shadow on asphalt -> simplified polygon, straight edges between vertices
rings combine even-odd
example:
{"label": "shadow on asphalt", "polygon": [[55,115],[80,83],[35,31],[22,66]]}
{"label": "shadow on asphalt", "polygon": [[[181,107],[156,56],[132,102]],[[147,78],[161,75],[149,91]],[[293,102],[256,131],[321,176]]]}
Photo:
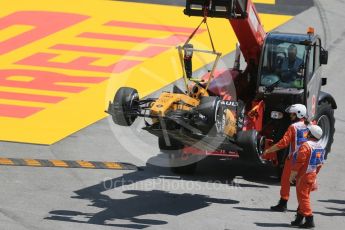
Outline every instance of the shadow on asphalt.
{"label": "shadow on asphalt", "polygon": [[319,200],[319,202],[330,203],[339,204],[344,205],[345,204],[345,200],[337,200],[333,199],[330,199],[326,200]]}
{"label": "shadow on asphalt", "polygon": [[255,223],[256,225],[260,227],[275,228],[290,227],[292,226],[290,224],[282,223]]}
{"label": "shadow on asphalt", "polygon": [[[313,213],[319,214],[325,216],[334,217],[339,216],[345,216],[345,208],[340,208],[326,207],[328,210],[332,210],[336,212],[315,212]],[[342,206],[345,204],[345,200],[338,200],[330,199],[328,200],[319,200],[319,202],[327,203],[338,204]]]}
{"label": "shadow on asphalt", "polygon": [[[267,212],[265,213],[269,212],[267,213],[274,212],[271,209],[267,208],[255,208],[239,207],[235,207],[233,208],[245,211],[249,211],[262,212]],[[296,211],[297,210],[288,209],[287,212],[291,212],[295,213]]]}
{"label": "shadow on asphalt", "polygon": [[188,179],[205,181],[210,180],[210,181],[214,180],[221,181],[227,183],[235,178],[241,178],[251,183],[239,185],[245,187],[251,187],[268,188],[267,185],[273,185],[280,186],[280,181],[277,175],[276,169],[267,165],[247,164],[241,161],[233,160],[227,160],[221,161],[216,158],[208,158],[199,162],[198,165],[197,171],[192,177],[184,176],[183,175],[183,179]]}
{"label": "shadow on asphalt", "polygon": [[[176,180],[204,182],[221,184],[225,186],[233,186],[247,188],[268,188],[267,184],[271,184],[278,179],[273,179],[269,176],[273,173],[266,168],[246,166],[238,163],[207,160],[199,163],[197,171],[194,175],[178,175],[174,174],[167,168],[162,168],[148,164],[139,170],[128,173],[122,176],[104,181],[98,184],[83,188],[73,192],[77,195],[70,198],[88,200],[92,203],[90,205],[104,210],[94,213],[86,213],[77,211],[65,210],[57,210],[51,211],[49,216],[44,219],[62,221],[119,227],[123,228],[142,229],[155,225],[163,225],[168,223],[164,220],[148,219],[139,218],[147,214],[176,216],[204,208],[214,203],[223,204],[239,204],[238,200],[213,198],[205,195],[187,193],[179,194],[156,189],[154,186],[145,189],[145,185],[153,180],[164,180],[168,184],[174,184]],[[102,193],[110,190],[122,188],[122,195],[132,195],[127,198],[114,199]],[[251,183],[236,183],[236,177],[241,177]],[[124,221],[130,221],[130,224],[115,223],[111,223],[116,220]],[[139,182],[145,182],[138,185]]]}
{"label": "shadow on asphalt", "polygon": [[[185,193],[181,194],[177,194],[164,191],[156,190],[147,191],[129,190],[123,191],[124,194],[134,195],[124,199],[113,199],[105,195],[93,193],[89,194],[84,190],[83,192],[77,191],[78,196],[73,198],[92,200],[92,206],[104,209],[97,213],[87,213],[64,210],[50,211],[51,216],[45,219],[81,223],[85,223],[125,228],[142,229],[154,225],[162,225],[167,223],[166,221],[151,219],[143,219],[138,217],[148,214],[176,216],[206,207],[213,203],[226,204],[235,204],[239,203],[238,201],[229,199],[219,199],[213,198],[203,195]],[[116,224],[108,223],[113,220],[123,220],[130,221],[132,224]]]}
{"label": "shadow on asphalt", "polygon": [[271,210],[267,208],[253,208],[239,207],[233,207],[236,209],[247,211],[256,211],[267,212],[271,212]]}

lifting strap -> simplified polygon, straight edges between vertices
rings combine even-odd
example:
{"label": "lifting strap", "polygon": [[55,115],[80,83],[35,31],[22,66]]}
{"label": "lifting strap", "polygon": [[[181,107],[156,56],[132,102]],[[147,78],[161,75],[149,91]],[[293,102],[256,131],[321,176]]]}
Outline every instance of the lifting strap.
{"label": "lifting strap", "polygon": [[212,48],[214,53],[216,52],[212,38],[209,27],[206,20],[205,19],[206,28],[207,26],[208,33]]}
{"label": "lifting strap", "polygon": [[183,47],[185,47],[191,40],[195,35],[196,33],[199,29],[202,24],[205,23],[207,28],[208,33],[212,48],[214,53],[216,53],[216,52],[213,41],[209,27],[207,22],[207,18],[208,6],[205,6],[204,11],[204,17],[201,22],[188,38],[186,42],[184,43]]}

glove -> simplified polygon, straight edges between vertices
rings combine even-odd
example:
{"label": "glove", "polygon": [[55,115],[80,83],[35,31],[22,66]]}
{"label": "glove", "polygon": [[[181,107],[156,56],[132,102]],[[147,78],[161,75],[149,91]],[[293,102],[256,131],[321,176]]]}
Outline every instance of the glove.
{"label": "glove", "polygon": [[263,154],[261,158],[264,160],[271,161],[274,166],[277,166],[278,164],[278,160],[276,152],[270,152],[272,153],[267,153]]}

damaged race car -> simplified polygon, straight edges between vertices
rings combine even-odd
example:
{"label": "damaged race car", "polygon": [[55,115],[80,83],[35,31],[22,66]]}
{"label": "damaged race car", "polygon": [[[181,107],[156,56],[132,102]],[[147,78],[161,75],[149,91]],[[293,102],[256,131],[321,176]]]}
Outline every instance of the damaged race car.
{"label": "damaged race car", "polygon": [[[262,162],[260,156],[263,152],[265,140],[255,128],[255,123],[260,122],[260,108],[262,111],[262,103],[257,103],[252,110],[248,112],[244,102],[236,99],[234,88],[232,77],[238,75],[238,70],[230,70],[218,73],[215,68],[222,54],[215,51],[200,50],[194,49],[192,44],[177,47],[181,61],[185,90],[179,88],[175,85],[172,92],[162,92],[158,98],[150,98],[140,99],[137,89],[126,87],[119,88],[115,95],[113,102],[109,102],[107,113],[111,114],[114,123],[121,126],[131,126],[137,117],[150,118],[150,122],[146,121],[143,129],[158,137],[159,148],[165,153],[169,154],[170,164],[173,171],[179,173],[193,173],[201,156],[216,156],[232,158],[240,158],[247,161]],[[206,53],[216,56],[211,71],[200,78],[192,78],[192,55],[197,52]]]}

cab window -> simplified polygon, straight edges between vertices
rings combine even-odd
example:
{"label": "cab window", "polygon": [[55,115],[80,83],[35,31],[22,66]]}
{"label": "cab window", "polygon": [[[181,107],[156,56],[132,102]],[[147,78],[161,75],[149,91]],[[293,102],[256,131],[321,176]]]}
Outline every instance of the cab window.
{"label": "cab window", "polygon": [[278,41],[273,39],[266,41],[265,50],[264,50],[261,69],[260,82],[262,86],[268,86],[274,84],[276,81],[277,83],[276,87],[287,88],[303,88],[304,79],[306,66],[307,46],[300,44],[296,44],[284,41]]}
{"label": "cab window", "polygon": [[310,50],[308,60],[307,74],[306,75],[309,81],[312,77],[314,72],[315,62],[315,45],[314,45],[310,47]]}

